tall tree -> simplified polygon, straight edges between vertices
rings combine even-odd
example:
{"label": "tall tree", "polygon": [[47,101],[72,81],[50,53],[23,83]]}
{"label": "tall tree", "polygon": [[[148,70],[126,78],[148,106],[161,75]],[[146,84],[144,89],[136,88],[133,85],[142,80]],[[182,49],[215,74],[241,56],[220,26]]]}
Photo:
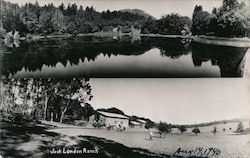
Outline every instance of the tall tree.
{"label": "tall tree", "polygon": [[62,124],[65,113],[68,109],[71,104],[70,104],[72,99],[75,100],[77,100],[83,104],[88,102],[92,97],[91,92],[91,88],[88,82],[83,79],[78,78],[74,78],[72,79],[68,79],[60,80],[59,85],[57,88],[57,94],[63,98],[64,98],[67,100],[65,104],[61,105],[60,104],[61,110],[60,124],[61,122]]}
{"label": "tall tree", "polygon": [[164,122],[160,122],[158,126],[157,125],[157,129],[158,129],[160,133],[160,138],[162,134],[163,133],[170,133],[171,131],[171,127],[172,129],[171,124],[168,124]]}

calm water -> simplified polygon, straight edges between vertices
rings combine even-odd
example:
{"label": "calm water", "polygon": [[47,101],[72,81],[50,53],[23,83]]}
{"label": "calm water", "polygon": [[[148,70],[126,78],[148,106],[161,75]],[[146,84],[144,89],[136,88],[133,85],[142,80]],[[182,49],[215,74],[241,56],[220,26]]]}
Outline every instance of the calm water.
{"label": "calm water", "polygon": [[35,42],[21,42],[21,47],[17,48],[9,48],[1,44],[0,55],[0,67],[1,77],[15,77],[19,78],[28,77],[40,77],[44,78],[53,77],[138,77],[242,77],[244,74],[244,68],[246,60],[246,56],[247,48],[242,48],[224,47],[203,45],[195,43],[191,43],[180,39],[152,38],[145,37],[137,39],[133,39],[130,37],[115,38],[93,37],[75,37],[67,39],[44,40]]}

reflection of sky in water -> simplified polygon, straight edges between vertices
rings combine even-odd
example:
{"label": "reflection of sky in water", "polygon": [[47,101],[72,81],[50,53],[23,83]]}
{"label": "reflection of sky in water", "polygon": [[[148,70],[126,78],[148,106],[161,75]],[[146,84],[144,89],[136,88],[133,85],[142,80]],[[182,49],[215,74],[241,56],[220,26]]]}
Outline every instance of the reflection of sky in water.
{"label": "reflection of sky in water", "polygon": [[218,66],[212,66],[211,61],[203,62],[201,67],[194,67],[192,60],[191,53],[182,56],[177,59],[173,59],[169,57],[162,57],[160,54],[160,49],[155,48],[148,51],[142,55],[136,56],[131,56],[119,55],[117,56],[111,55],[111,57],[105,56],[103,54],[99,55],[95,61],[89,61],[85,60],[84,62],[80,61],[78,65],[72,65],[68,62],[65,68],[61,63],[57,63],[56,67],[43,66],[41,71],[27,72],[23,69],[16,73],[15,77],[63,77],[82,76],[86,76],[93,77],[91,76],[100,77],[106,76],[117,77],[124,77],[128,76],[139,77],[177,77],[220,77],[220,70]]}

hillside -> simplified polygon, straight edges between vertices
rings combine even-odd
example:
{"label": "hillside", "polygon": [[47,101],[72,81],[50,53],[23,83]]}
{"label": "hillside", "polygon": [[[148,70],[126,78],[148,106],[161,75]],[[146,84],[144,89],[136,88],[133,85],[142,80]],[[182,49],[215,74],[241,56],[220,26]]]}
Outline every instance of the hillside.
{"label": "hillside", "polygon": [[146,18],[150,18],[156,20],[156,18],[154,17],[142,10],[136,9],[125,9],[121,10],[118,11],[122,12],[126,12],[130,13],[135,14],[146,17]]}

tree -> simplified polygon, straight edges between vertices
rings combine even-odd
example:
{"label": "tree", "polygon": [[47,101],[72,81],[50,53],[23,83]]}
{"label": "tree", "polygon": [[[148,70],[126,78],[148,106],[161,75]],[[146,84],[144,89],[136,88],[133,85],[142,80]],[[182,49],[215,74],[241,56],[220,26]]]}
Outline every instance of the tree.
{"label": "tree", "polygon": [[200,131],[198,127],[196,127],[191,131],[197,135],[199,132],[200,134]]}
{"label": "tree", "polygon": [[[43,113],[44,111],[43,118],[45,120],[47,120],[48,116],[47,117],[48,109],[48,108],[53,109],[53,105],[49,103],[52,100],[56,97],[56,92],[57,88],[59,85],[58,81],[54,79],[41,79],[41,83],[40,87],[42,92],[43,92],[42,96],[44,101],[44,108]],[[53,121],[53,110],[50,110],[50,120]]]}
{"label": "tree", "polygon": [[42,15],[40,17],[40,25],[39,27],[42,33],[44,33],[49,34],[53,32],[54,30],[53,24],[51,18],[52,20],[52,16],[51,13],[44,11]]}
{"label": "tree", "polygon": [[[155,20],[149,18],[149,19],[146,20],[143,25],[141,29],[142,33],[146,34],[153,33],[159,33],[158,30],[157,26],[158,28],[158,22],[159,21]],[[124,30],[123,32],[125,32]]]}
{"label": "tree", "polygon": [[171,131],[171,124],[163,123],[165,122],[160,122],[157,128],[160,133],[160,138],[162,134],[163,133],[170,133]]}
{"label": "tree", "polygon": [[91,92],[91,88],[88,82],[87,82],[83,79],[78,78],[74,78],[72,79],[68,79],[60,80],[59,85],[57,88],[56,93],[61,97],[66,99],[66,101],[64,104],[60,105],[61,111],[60,124],[61,122],[62,124],[65,113],[68,109],[70,105],[72,99],[75,100],[77,100],[82,103],[87,103],[92,97]]}
{"label": "tree", "polygon": [[237,1],[239,0],[223,0],[221,9],[225,12],[238,8],[240,5],[241,4]]}
{"label": "tree", "polygon": [[65,8],[64,3],[63,3],[58,7],[60,11],[61,10],[64,14]]}
{"label": "tree", "polygon": [[182,125],[178,127],[178,131],[179,129],[181,133],[185,132],[187,130],[185,126],[183,125]]}
{"label": "tree", "polygon": [[[234,7],[230,10],[224,11],[223,7],[222,7],[217,15],[217,30],[216,34],[219,36],[231,37],[235,36],[236,37],[244,37],[249,35],[250,25],[250,12],[249,12],[247,7],[239,8],[241,7]],[[232,8],[228,6],[227,8]]]}
{"label": "tree", "polygon": [[[116,27],[120,25],[121,26],[126,26],[130,28],[130,26],[135,24],[141,27],[148,17],[144,15],[133,14],[131,13],[119,11],[109,11],[101,13],[97,12],[92,6],[88,7],[84,10],[82,6],[79,7],[75,4],[70,4],[65,8],[63,2],[59,7],[55,7],[52,3],[42,6],[37,3],[33,4],[31,3],[27,3],[21,7],[16,4],[11,4],[13,3],[3,1],[3,6],[1,9],[2,13],[0,17],[4,27],[8,32],[14,30],[20,31],[21,36],[25,36],[29,33],[44,34],[50,34],[55,32],[76,33],[87,33],[94,32],[102,30],[103,27],[108,26]],[[1,27],[1,22],[0,23],[0,29]]]}
{"label": "tree", "polygon": [[58,32],[64,32],[62,31],[66,30],[66,25],[65,18],[62,11],[60,9],[56,9],[51,19],[51,21],[53,25],[53,29]]}
{"label": "tree", "polygon": [[16,81],[12,79],[5,79],[0,82],[1,84],[1,103],[0,110],[3,111],[9,112],[13,109],[12,108],[15,104],[15,99],[14,88],[13,83]]}
{"label": "tree", "polygon": [[192,14],[192,19],[193,19],[199,14],[202,12],[203,12],[203,10],[202,6],[198,5],[196,5],[194,9],[193,16]]}
{"label": "tree", "polygon": [[149,120],[146,120],[145,128],[147,129],[152,128],[155,126],[155,123],[152,121],[148,119]]}
{"label": "tree", "polygon": [[210,32],[209,27],[210,22],[211,18],[210,14],[208,12],[204,11],[203,12],[202,6],[197,6],[196,4],[193,14],[192,21],[192,25],[191,30],[192,34],[197,35],[202,35],[206,34]]}
{"label": "tree", "polygon": [[[55,79],[7,79],[0,83],[1,92],[1,97],[0,95],[1,102],[0,107],[1,111],[5,111],[11,113],[18,111],[19,113],[24,114],[30,118],[35,119],[42,119],[46,120],[48,118],[47,114],[50,110],[50,115],[51,121],[58,120],[62,123],[64,116],[65,112],[70,108],[76,111],[75,114],[76,118],[80,118],[82,115],[86,118],[93,114],[94,109],[87,103],[92,97],[91,92],[91,88],[89,84],[86,80],[82,79],[65,79],[61,80]],[[83,109],[80,104],[84,104],[85,116],[81,110]],[[78,107],[74,108],[77,102]],[[53,117],[56,116],[56,118]]]}
{"label": "tree", "polygon": [[202,6],[196,6],[193,13],[192,22],[192,28],[191,30],[193,34],[198,35],[212,35],[226,37],[244,37],[249,36],[250,38],[250,14],[249,9],[245,4],[244,2],[239,3],[238,0],[223,0],[222,6],[218,8],[213,8],[212,13],[213,14],[209,14],[208,12],[203,11]]}
{"label": "tree", "polygon": [[244,130],[244,126],[242,122],[239,122],[237,126],[236,131],[238,133],[242,133]]}
{"label": "tree", "polygon": [[181,32],[184,28],[185,27],[191,27],[191,21],[188,17],[184,17],[177,14],[172,14],[164,16],[162,18],[158,20],[157,24],[158,32],[161,34],[168,34],[179,35],[183,34]]}

